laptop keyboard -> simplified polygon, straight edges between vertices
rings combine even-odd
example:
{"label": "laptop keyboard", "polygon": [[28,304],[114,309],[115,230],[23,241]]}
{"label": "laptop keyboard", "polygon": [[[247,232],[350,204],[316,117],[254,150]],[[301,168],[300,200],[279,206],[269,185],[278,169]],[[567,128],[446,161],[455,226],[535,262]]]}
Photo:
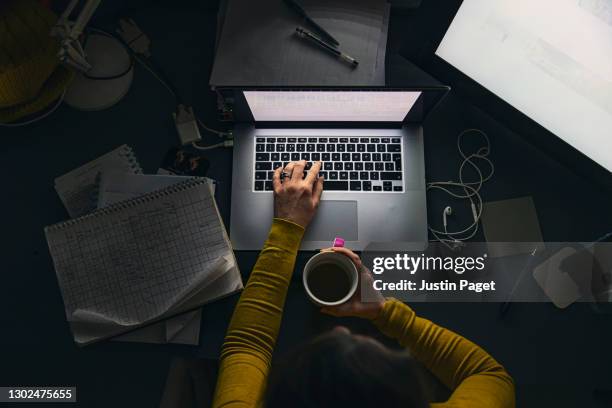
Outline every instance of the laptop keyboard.
{"label": "laptop keyboard", "polygon": [[325,179],[324,190],[329,191],[379,192],[402,192],[404,188],[402,166],[402,146],[400,138],[388,137],[256,137],[254,168],[254,191],[271,191],[273,175],[276,168],[286,166],[290,161],[307,160],[305,176],[314,162],[322,160],[323,166],[320,173]]}

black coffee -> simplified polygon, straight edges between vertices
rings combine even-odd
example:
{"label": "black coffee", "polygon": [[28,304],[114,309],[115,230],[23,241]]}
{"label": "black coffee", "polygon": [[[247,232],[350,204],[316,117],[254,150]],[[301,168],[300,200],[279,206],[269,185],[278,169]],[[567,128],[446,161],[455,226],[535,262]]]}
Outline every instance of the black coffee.
{"label": "black coffee", "polygon": [[306,280],[311,293],[319,300],[327,302],[333,302],[338,301],[345,297],[349,292],[351,288],[351,282],[349,274],[344,268],[333,263],[323,263],[310,270]]}

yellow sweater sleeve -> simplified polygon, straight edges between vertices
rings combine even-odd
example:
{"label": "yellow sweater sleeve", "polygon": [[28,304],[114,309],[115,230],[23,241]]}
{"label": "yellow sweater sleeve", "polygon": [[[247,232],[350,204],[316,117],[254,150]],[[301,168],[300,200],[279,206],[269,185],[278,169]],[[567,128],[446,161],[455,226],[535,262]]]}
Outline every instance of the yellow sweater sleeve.
{"label": "yellow sweater sleeve", "polygon": [[383,333],[398,340],[401,345],[408,348],[415,359],[421,362],[441,381],[453,391],[448,401],[440,404],[432,404],[432,407],[457,408],[513,408],[515,404],[514,384],[512,379],[503,367],[481,348],[468,340],[425,319],[417,317],[412,309],[398,300],[390,299],[385,302],[383,309],[374,323]]}
{"label": "yellow sweater sleeve", "polygon": [[295,260],[304,232],[303,227],[285,220],[274,219],[268,238],[261,252],[233,314],[221,352],[219,374],[212,407],[252,407],[260,405],[265,388],[273,350],[279,332],[286,295],[294,268]]}

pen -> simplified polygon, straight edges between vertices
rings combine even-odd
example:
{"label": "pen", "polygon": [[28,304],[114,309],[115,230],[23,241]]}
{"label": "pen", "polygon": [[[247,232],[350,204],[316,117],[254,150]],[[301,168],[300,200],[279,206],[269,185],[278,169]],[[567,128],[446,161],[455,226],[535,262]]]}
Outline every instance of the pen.
{"label": "pen", "polygon": [[318,45],[322,48],[326,50],[339,58],[349,63],[354,67],[358,67],[358,61],[344,53],[340,51],[317,36],[310,32],[300,27],[296,27],[296,32],[299,37],[307,39]]}
{"label": "pen", "polygon": [[307,21],[307,23],[314,27],[318,31],[331,43],[335,46],[339,46],[339,42],[330,34],[322,27],[309,17],[305,10],[301,6],[301,5],[294,0],[284,0],[286,4],[299,14],[302,17]]}
{"label": "pen", "polygon": [[524,276],[530,269],[532,263],[535,257],[537,250],[537,246],[529,255],[528,259],[515,284],[508,296],[507,300],[501,305],[500,310],[500,315],[502,319],[510,307],[512,298]]}

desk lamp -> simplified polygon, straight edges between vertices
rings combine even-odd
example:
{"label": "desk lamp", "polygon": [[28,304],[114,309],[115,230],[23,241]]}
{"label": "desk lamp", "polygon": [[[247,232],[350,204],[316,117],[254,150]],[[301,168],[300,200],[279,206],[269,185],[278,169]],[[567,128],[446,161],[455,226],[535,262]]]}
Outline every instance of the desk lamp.
{"label": "desk lamp", "polygon": [[66,91],[64,99],[68,105],[80,110],[100,110],[105,109],[119,102],[129,89],[133,78],[133,60],[127,50],[115,37],[100,30],[90,28],[82,43],[80,39],[87,24],[102,0],[86,0],[82,6],[74,22],[68,20],[81,0],[71,0],[51,31],[51,35],[59,39],[61,45],[57,56],[63,64],[77,71],[76,76]]}

